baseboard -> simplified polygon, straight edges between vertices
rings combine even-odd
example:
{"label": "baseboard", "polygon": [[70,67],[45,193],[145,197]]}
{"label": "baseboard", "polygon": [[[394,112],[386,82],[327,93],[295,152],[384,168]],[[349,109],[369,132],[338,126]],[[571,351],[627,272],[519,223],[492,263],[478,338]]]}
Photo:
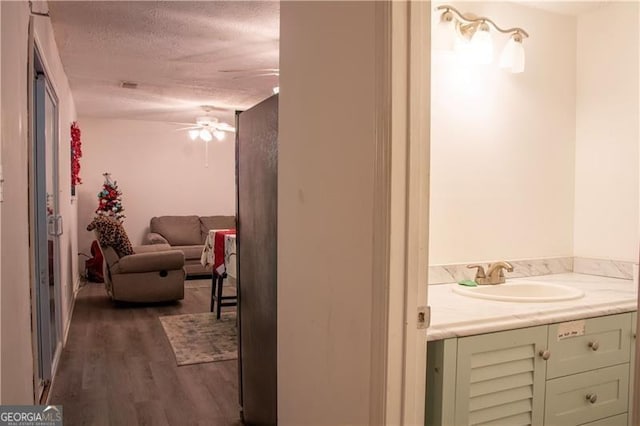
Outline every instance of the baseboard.
{"label": "baseboard", "polygon": [[65,348],[69,332],[76,301],[78,293],[82,287],[82,283],[81,280],[77,280],[73,287],[73,293],[72,291],[73,296],[67,313],[67,321],[64,327],[63,339],[62,344],[62,348]]}
{"label": "baseboard", "polygon": [[56,381],[57,371],[62,354],[67,342],[71,323],[77,297],[77,295],[81,287],[81,280],[77,280],[73,287],[73,296],[69,307],[66,324],[64,324],[64,330],[62,338],[62,346],[60,352],[54,361],[54,364],[52,370],[52,376],[51,383],[48,389],[45,403],[47,406],[50,402],[50,397],[54,388]]}

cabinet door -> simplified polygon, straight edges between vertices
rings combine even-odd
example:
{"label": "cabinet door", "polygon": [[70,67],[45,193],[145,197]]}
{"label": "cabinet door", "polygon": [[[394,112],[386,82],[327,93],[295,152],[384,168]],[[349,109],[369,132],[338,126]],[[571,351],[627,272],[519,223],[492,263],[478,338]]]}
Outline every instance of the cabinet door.
{"label": "cabinet door", "polygon": [[629,362],[630,352],[631,313],[614,315],[564,323],[549,325],[549,350],[551,354],[547,367],[547,378],[551,379],[617,364]]}
{"label": "cabinet door", "polygon": [[547,326],[536,327],[468,337],[458,339],[458,355],[456,381],[455,425],[500,425],[521,424],[542,425],[544,412],[545,362],[538,353],[546,348],[547,338]]}

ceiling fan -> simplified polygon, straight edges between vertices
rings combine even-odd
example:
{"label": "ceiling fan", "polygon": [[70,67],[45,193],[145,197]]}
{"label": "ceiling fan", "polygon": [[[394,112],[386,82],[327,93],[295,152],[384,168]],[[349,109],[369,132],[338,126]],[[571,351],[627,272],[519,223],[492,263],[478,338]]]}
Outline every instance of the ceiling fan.
{"label": "ceiling fan", "polygon": [[227,123],[219,121],[218,119],[210,114],[214,107],[206,106],[202,106],[202,108],[205,112],[206,115],[197,117],[194,123],[179,123],[190,126],[178,129],[177,131],[187,130],[191,140],[195,140],[199,138],[207,143],[215,137],[219,142],[224,139],[226,132],[231,133],[235,133],[235,128]]}
{"label": "ceiling fan", "polygon": [[188,131],[189,138],[194,141],[198,138],[205,142],[204,147],[205,167],[208,167],[209,161],[208,157],[209,143],[214,138],[221,142],[225,138],[225,133],[235,133],[236,129],[227,123],[219,121],[219,119],[211,115],[212,110],[221,110],[209,105],[200,106],[204,110],[205,115],[196,118],[195,123],[175,123],[189,126],[177,129],[175,131]]}

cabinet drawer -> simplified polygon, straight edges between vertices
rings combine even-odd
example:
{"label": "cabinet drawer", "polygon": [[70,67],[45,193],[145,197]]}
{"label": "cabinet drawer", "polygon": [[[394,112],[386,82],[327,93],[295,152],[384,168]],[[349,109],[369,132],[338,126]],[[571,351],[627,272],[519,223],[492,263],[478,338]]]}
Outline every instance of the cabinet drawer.
{"label": "cabinet drawer", "polygon": [[551,355],[547,363],[547,380],[612,365],[628,362],[630,353],[631,321],[631,313],[623,314],[550,325],[548,337],[548,349]]}
{"label": "cabinet drawer", "polygon": [[628,420],[628,414],[622,414],[591,422],[581,425],[582,426],[627,426]]}
{"label": "cabinet drawer", "polygon": [[560,426],[579,425],[623,413],[627,412],[629,381],[629,364],[622,364],[614,366],[547,381],[545,400],[545,425],[555,425]]}

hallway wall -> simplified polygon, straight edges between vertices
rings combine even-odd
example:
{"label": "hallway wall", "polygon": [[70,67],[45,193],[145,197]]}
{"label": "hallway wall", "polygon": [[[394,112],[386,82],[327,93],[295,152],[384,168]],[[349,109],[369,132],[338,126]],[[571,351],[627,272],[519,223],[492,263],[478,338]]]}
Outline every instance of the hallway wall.
{"label": "hallway wall", "polygon": [[282,2],[281,7],[280,90],[278,178],[278,418],[281,425],[369,424],[371,377],[371,324],[373,265],[373,237],[375,125],[376,15],[375,2]]}
{"label": "hallway wall", "polygon": [[[34,353],[33,349],[31,311],[28,184],[28,132],[29,124],[27,91],[29,6],[27,2],[0,2],[1,14],[1,106],[1,156],[4,178],[4,198],[2,206],[1,224],[0,277],[2,284],[0,311],[2,357],[0,361],[2,404],[32,404],[34,400]],[[70,139],[69,126],[76,116],[75,107],[68,82],[60,61],[51,26],[48,18],[36,17],[34,27],[35,37],[41,51],[50,78],[59,100],[60,212],[63,217],[65,231],[61,238],[61,247],[62,331],[66,333],[73,302],[74,292],[79,283],[77,264],[75,233],[76,223],[75,206],[70,194]]]}

